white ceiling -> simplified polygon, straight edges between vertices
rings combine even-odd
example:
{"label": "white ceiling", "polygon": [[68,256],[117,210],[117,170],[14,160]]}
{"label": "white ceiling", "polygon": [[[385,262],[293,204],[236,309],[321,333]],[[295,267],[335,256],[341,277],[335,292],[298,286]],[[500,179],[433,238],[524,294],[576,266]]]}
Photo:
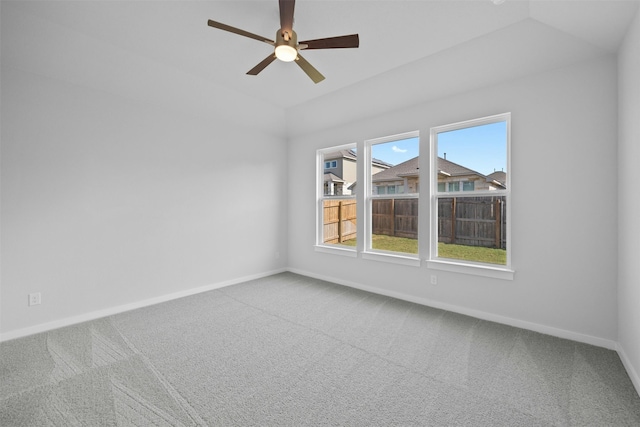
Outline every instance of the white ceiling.
{"label": "white ceiling", "polygon": [[[277,0],[235,1],[62,1],[2,3],[2,14],[13,13],[11,20],[3,20],[2,57],[19,67],[52,68],[62,75],[78,74],[72,78],[94,86],[119,86],[121,90],[136,90],[140,83],[127,85],[127,73],[139,67],[150,81],[163,69],[165,82],[170,75],[191,77],[201,85],[227,95],[234,92],[242,101],[253,100],[261,107],[287,109],[358,84],[409,64],[441,57],[449,50],[495,34],[520,34],[519,26],[530,28],[535,21],[537,34],[542,30],[565,35],[592,49],[603,53],[616,51],[638,6],[638,0],[615,1],[611,0],[582,1],[578,0],[508,0],[497,6],[490,0],[355,1],[297,0],[294,27],[300,40],[356,33],[360,35],[360,49],[316,50],[302,53],[327,79],[316,85],[293,63],[274,62],[258,76],[246,76],[246,72],[272,52],[269,45],[209,27],[206,20],[213,19],[272,39],[279,25]],[[52,30],[41,29],[44,23],[70,35],[60,39],[55,49],[43,47],[36,57],[28,57],[28,51],[38,50],[45,38],[53,37]],[[35,26],[28,36],[15,36],[23,26]],[[529,52],[539,56],[538,62],[547,60],[544,52]],[[516,47],[520,40],[514,39],[507,41]]]}

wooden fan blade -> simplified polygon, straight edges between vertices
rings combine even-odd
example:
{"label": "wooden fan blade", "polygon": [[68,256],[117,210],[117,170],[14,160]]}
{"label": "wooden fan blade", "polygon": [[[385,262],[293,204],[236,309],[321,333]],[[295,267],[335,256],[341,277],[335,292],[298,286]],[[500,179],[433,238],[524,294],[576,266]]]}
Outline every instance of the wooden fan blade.
{"label": "wooden fan blade", "polygon": [[279,0],[280,20],[281,30],[291,33],[293,30],[294,12],[295,4],[295,0]]}
{"label": "wooden fan blade", "polygon": [[236,34],[257,40],[272,45],[276,44],[274,41],[262,36],[251,33],[228,25],[211,20],[208,20],[208,25],[212,27],[216,28]]}
{"label": "wooden fan blade", "polygon": [[246,74],[251,75],[257,75],[276,59],[275,53],[273,53],[262,61],[257,65],[246,73]]}
{"label": "wooden fan blade", "polygon": [[300,67],[316,84],[320,82],[326,78],[307,61],[300,55],[298,55],[295,61]]}
{"label": "wooden fan blade", "polygon": [[306,45],[306,47],[301,46],[300,49],[323,49],[346,48],[359,48],[359,38],[358,34],[349,35],[341,36],[319,39],[304,41],[299,42],[300,45]]}

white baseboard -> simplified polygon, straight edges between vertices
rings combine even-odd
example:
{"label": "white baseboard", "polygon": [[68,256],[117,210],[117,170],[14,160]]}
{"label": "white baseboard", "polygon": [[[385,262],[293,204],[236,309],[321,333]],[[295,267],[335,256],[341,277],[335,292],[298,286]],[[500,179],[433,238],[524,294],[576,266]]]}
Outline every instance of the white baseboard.
{"label": "white baseboard", "polygon": [[617,351],[622,362],[638,394],[640,394],[640,376],[638,372],[634,367],[627,355],[622,345],[618,342]]}
{"label": "white baseboard", "polygon": [[91,312],[0,334],[0,342],[23,337],[120,313],[224,287],[277,274],[286,271],[362,290],[427,306],[441,309],[477,318],[537,332],[618,351],[637,389],[638,387],[638,376],[633,367],[617,342],[601,338],[512,318],[423,298],[383,289],[377,288],[338,278],[293,268],[284,268],[237,278],[204,286],[105,309]]}
{"label": "white baseboard", "polygon": [[124,312],[165,302],[201,293],[248,281],[257,279],[280,273],[287,271],[287,269],[284,268],[237,278],[208,285],[177,292],[118,306],[108,308],[65,318],[20,329],[15,330],[0,334],[0,342],[6,341],[72,325],[105,317]]}
{"label": "white baseboard", "polygon": [[358,283],[324,275],[293,268],[289,268],[288,271],[298,274],[370,292],[435,308],[470,316],[476,318],[533,331],[548,335],[593,345],[613,350],[617,350],[618,346],[616,341],[609,340],[580,333],[508,317],[432,300],[369,286]]}

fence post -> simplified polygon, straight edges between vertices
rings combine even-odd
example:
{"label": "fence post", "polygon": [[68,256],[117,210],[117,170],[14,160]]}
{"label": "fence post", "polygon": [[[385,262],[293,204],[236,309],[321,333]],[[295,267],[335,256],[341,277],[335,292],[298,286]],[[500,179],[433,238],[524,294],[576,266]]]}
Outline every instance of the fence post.
{"label": "fence post", "polygon": [[395,218],[396,217],[395,210],[395,198],[392,198],[391,201],[391,236],[395,236],[396,235]]}
{"label": "fence post", "polygon": [[501,248],[501,227],[502,223],[501,212],[501,200],[498,198],[495,203],[496,220],[495,224],[495,247],[497,248]]}
{"label": "fence post", "polygon": [[338,210],[338,242],[341,243],[344,241],[343,238],[343,232],[342,227],[343,229],[342,218],[342,207],[343,201],[341,200],[339,201]]}
{"label": "fence post", "polygon": [[451,219],[451,239],[450,243],[455,245],[456,235],[456,197],[452,198]]}

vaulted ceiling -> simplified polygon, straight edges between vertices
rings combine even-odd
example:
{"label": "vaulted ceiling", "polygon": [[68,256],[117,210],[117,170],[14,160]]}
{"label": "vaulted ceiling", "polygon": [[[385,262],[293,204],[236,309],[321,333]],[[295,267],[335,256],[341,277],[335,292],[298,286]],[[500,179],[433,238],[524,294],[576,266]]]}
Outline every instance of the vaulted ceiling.
{"label": "vaulted ceiling", "polygon": [[[246,109],[252,117],[269,108],[286,112],[297,106],[310,105],[332,93],[363,93],[352,88],[383,87],[380,94],[393,104],[395,97],[410,98],[417,92],[421,98],[435,96],[454,87],[463,89],[469,80],[481,84],[512,75],[550,68],[604,54],[615,53],[638,6],[638,1],[508,0],[496,5],[492,0],[353,1],[297,0],[294,28],[302,40],[356,33],[360,35],[360,49],[317,50],[304,52],[304,57],[326,76],[325,81],[315,85],[295,64],[276,61],[256,77],[244,74],[272,51],[267,44],[208,27],[207,20],[212,19],[273,39],[279,24],[277,0],[235,1],[58,1],[2,2],[2,59],[12,66],[112,92],[121,92],[135,98],[155,99],[159,102],[192,103],[194,108],[206,108],[216,96],[228,103],[230,108]],[[406,79],[409,68],[428,77],[417,91]]]}

